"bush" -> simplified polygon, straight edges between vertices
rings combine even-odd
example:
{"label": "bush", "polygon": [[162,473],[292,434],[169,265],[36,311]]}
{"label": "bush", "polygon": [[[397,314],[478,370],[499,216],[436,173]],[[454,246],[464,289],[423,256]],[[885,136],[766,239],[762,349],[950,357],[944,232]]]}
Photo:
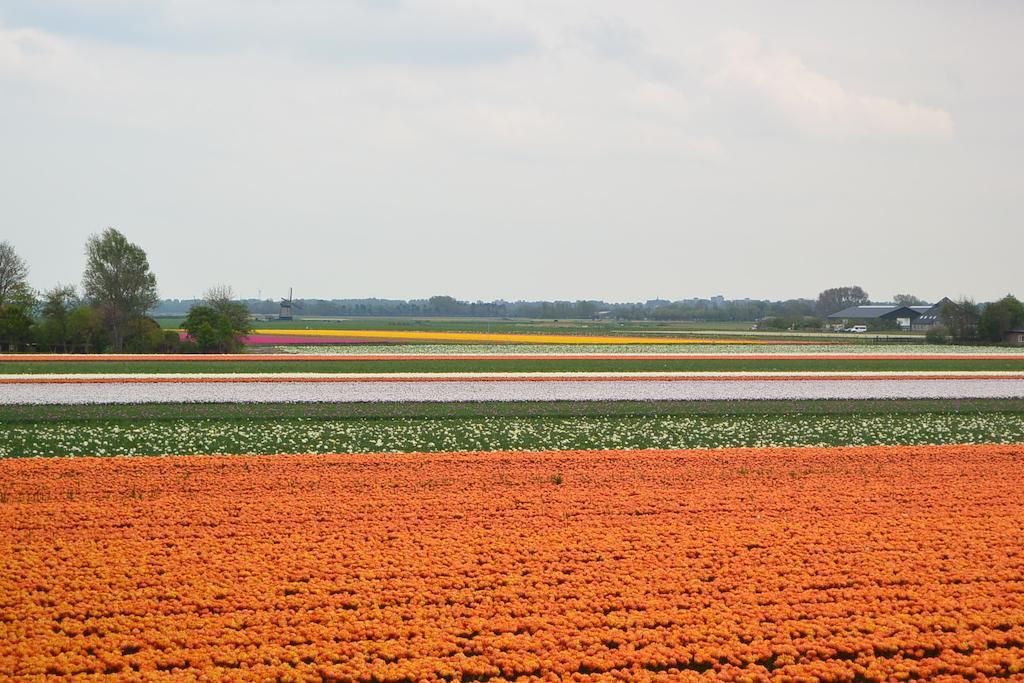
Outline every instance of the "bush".
{"label": "bush", "polygon": [[940,326],[935,326],[926,331],[925,337],[926,341],[931,344],[946,344],[949,339],[949,334],[947,328]]}
{"label": "bush", "polygon": [[979,336],[983,339],[993,342],[1002,342],[1008,331],[1024,324],[1024,305],[1013,296],[1009,295],[999,301],[990,303],[981,313],[978,325]]}
{"label": "bush", "polygon": [[164,332],[153,318],[139,317],[131,320],[125,325],[124,334],[124,350],[129,353],[154,353],[159,351],[164,340]]}
{"label": "bush", "polygon": [[13,305],[0,306],[0,350],[7,349],[15,351],[30,343],[32,336],[33,320],[22,307]]}
{"label": "bush", "polygon": [[791,318],[774,316],[772,317],[767,317],[758,322],[757,329],[762,330],[819,330],[823,328],[825,324],[824,319],[812,316],[807,316]]}
{"label": "bush", "polygon": [[940,310],[939,317],[943,327],[947,329],[950,336],[959,341],[974,340],[977,336],[977,329],[980,316],[979,308],[972,300],[964,298],[954,302],[948,302]]}
{"label": "bush", "polygon": [[171,330],[167,330],[163,332],[163,338],[160,345],[160,353],[180,353],[185,350],[182,342],[179,333]]}
{"label": "bush", "polygon": [[239,351],[242,347],[242,339],[249,331],[247,313],[243,314],[244,308],[238,303],[218,306],[195,305],[191,309],[183,324],[196,350],[202,353],[229,353]]}

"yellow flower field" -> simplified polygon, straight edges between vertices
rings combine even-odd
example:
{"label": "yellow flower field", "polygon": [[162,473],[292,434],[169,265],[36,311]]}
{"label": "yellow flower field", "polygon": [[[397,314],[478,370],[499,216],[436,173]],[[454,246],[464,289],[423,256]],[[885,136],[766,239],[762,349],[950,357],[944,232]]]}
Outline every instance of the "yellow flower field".
{"label": "yellow flower field", "polygon": [[745,344],[754,345],[766,342],[758,340],[650,337],[531,334],[427,331],[349,330],[303,330],[254,329],[252,335],[324,338],[337,337],[413,341],[436,341],[459,342],[562,344],[606,344],[610,345],[637,344],[663,345],[668,344]]}

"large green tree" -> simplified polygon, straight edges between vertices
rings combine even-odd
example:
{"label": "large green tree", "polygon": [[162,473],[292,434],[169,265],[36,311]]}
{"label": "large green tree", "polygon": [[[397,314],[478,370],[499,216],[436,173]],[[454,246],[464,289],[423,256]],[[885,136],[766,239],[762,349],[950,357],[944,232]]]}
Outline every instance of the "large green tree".
{"label": "large green tree", "polygon": [[108,338],[105,332],[102,318],[95,307],[87,305],[79,305],[67,314],[67,327],[70,343],[73,349],[81,349],[84,353],[102,352],[108,344]]}
{"label": "large green tree", "polygon": [[0,350],[8,349],[14,351],[19,350],[31,341],[32,335],[33,320],[22,307],[12,305],[0,306]]}
{"label": "large green tree", "polygon": [[1001,300],[988,304],[980,316],[978,323],[978,333],[981,338],[993,342],[1001,342],[1009,330],[1024,326],[1024,305],[1012,295],[1008,295]]}
{"label": "large green tree", "polygon": [[819,314],[826,316],[850,307],[866,304],[870,301],[868,295],[860,286],[846,286],[827,289],[820,293],[817,300],[817,309]]}
{"label": "large green tree", "polygon": [[893,298],[894,303],[900,306],[915,306],[924,305],[927,303],[915,295],[911,294],[896,294]]}
{"label": "large green tree", "polygon": [[208,353],[222,353],[235,352],[241,349],[243,337],[251,333],[250,313],[244,304],[234,300],[234,295],[231,287],[222,285],[211,288],[205,295],[205,303],[191,307],[183,326],[200,352]]}
{"label": "large green tree", "polygon": [[199,351],[205,353],[224,353],[234,350],[236,342],[228,319],[209,306],[200,304],[192,307],[182,325]]}
{"label": "large green tree", "polygon": [[77,304],[77,298],[74,286],[58,286],[44,292],[39,325],[39,338],[41,342],[52,350],[68,351],[71,344],[71,328],[68,317]]}
{"label": "large green tree", "polygon": [[10,242],[4,240],[0,245],[0,306],[14,302],[20,292],[28,288],[26,280],[28,275],[28,268],[26,262],[16,252]]}
{"label": "large green tree", "polygon": [[102,234],[90,236],[86,245],[86,268],[83,278],[83,288],[86,295],[96,306],[109,333],[113,349],[118,352],[123,350],[125,335],[131,322],[142,316],[158,302],[155,274],[151,272],[145,252],[136,244],[129,242],[125,236],[113,228],[107,228]]}
{"label": "large green tree", "polygon": [[955,340],[968,340],[976,338],[980,315],[978,305],[972,300],[964,298],[957,301],[947,303],[940,309],[939,318],[941,324]]}
{"label": "large green tree", "polygon": [[234,341],[231,346],[238,348],[241,344],[241,338],[251,334],[252,329],[250,312],[244,304],[236,300],[233,289],[228,285],[219,285],[209,288],[205,294],[205,300],[208,306],[227,319]]}

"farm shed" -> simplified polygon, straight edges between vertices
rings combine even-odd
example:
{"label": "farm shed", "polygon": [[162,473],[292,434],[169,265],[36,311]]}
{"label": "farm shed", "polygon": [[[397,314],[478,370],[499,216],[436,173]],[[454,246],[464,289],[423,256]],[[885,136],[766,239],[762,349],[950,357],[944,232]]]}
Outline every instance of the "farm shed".
{"label": "farm shed", "polygon": [[952,302],[948,297],[944,297],[943,299],[933,305],[913,306],[909,307],[921,314],[920,317],[912,321],[911,325],[911,329],[915,331],[927,331],[939,325],[941,310],[945,305]]}
{"label": "farm shed", "polygon": [[920,312],[910,307],[893,305],[878,305],[871,304],[847,308],[827,316],[829,320],[866,322],[878,320],[896,321],[902,327],[910,327],[913,321],[921,316]]}
{"label": "farm shed", "polygon": [[1024,346],[1024,328],[1016,328],[1008,331],[1004,337],[1004,342],[1010,344],[1021,346]]}

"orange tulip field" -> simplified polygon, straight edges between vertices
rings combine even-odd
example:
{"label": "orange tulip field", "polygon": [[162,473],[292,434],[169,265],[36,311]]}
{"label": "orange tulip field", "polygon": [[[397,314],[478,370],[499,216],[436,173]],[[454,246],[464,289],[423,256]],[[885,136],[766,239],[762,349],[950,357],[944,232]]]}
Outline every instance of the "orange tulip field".
{"label": "orange tulip field", "polygon": [[1024,445],[903,447],[304,456],[23,459],[0,460],[0,679],[95,673],[147,679],[400,681],[657,680],[885,680],[1024,677]]}

